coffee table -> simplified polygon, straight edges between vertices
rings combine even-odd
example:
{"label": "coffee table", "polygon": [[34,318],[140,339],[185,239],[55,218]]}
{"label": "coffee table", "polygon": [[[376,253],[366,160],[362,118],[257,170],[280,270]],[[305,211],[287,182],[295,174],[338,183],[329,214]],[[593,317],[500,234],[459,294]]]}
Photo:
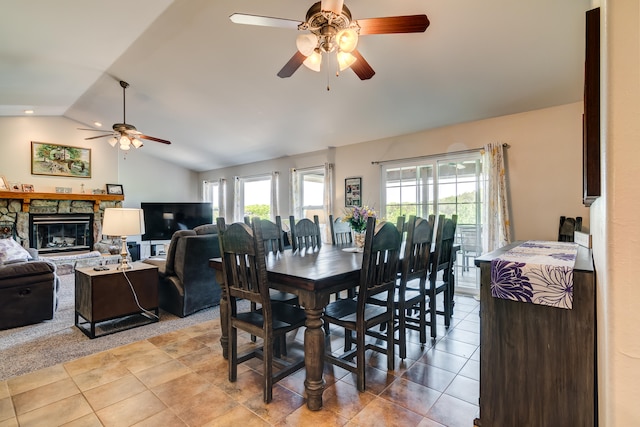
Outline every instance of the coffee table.
{"label": "coffee table", "polygon": [[[158,270],[156,266],[134,261],[130,270],[118,270],[116,265],[107,266],[107,270],[97,271],[92,267],[76,268],[75,273],[75,325],[90,338],[94,338],[159,321],[158,286]],[[132,288],[135,292],[139,305],[136,302]],[[103,331],[96,335],[96,328]]]}

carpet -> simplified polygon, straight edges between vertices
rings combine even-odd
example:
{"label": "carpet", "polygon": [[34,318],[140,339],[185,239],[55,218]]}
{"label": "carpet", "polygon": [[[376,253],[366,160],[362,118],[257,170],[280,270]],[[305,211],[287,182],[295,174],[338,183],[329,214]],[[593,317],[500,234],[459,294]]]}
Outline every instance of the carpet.
{"label": "carpet", "polygon": [[61,286],[58,294],[59,304],[53,319],[36,324],[0,331],[0,381],[102,351],[184,328],[219,317],[219,306],[203,310],[184,318],[160,310],[160,322],[150,324],[96,338],[90,339],[74,325],[75,289],[75,274],[61,275]]}

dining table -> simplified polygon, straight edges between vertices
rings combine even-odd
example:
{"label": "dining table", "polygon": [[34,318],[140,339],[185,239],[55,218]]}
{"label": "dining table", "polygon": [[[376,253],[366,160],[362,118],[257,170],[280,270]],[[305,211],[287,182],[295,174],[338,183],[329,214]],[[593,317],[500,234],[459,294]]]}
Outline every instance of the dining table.
{"label": "dining table", "polygon": [[[323,245],[319,248],[293,250],[289,249],[282,252],[270,253],[266,256],[267,275],[270,288],[291,293],[298,296],[299,303],[304,309],[306,316],[304,338],[304,354],[306,377],[304,384],[307,397],[307,407],[311,410],[316,411],[322,408],[322,396],[325,386],[323,375],[324,368],[325,338],[323,326],[323,312],[329,301],[331,295],[344,290],[353,289],[358,286],[362,261],[362,249],[358,250],[352,245]],[[210,267],[215,270],[216,278],[222,287],[220,304],[221,336],[220,340],[224,358],[228,358],[228,333],[227,314],[228,306],[221,258],[212,258],[209,262]],[[450,270],[450,295],[453,295],[454,282],[453,273]],[[452,252],[452,259],[460,248],[456,243]]]}
{"label": "dining table", "polygon": [[[362,253],[357,251],[352,246],[334,245],[323,245],[319,248],[292,250],[268,254],[266,258],[267,275],[270,287],[297,295],[300,304],[304,309],[306,316],[304,339],[304,353],[306,376],[304,384],[307,396],[307,408],[316,411],[322,408],[322,396],[325,386],[323,377],[325,346],[325,338],[322,315],[331,295],[344,290],[355,288],[358,284],[362,261]],[[228,335],[227,312],[228,308],[226,292],[222,284],[220,312],[222,335],[220,341],[224,357],[228,358]],[[215,270],[218,283],[224,284],[221,258],[214,258],[209,261],[209,266]]]}

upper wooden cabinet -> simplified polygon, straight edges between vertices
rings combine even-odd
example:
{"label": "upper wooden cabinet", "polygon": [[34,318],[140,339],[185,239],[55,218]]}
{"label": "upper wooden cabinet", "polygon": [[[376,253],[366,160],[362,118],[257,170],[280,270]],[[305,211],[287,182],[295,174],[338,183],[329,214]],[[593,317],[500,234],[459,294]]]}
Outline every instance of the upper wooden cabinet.
{"label": "upper wooden cabinet", "polygon": [[586,12],[585,74],[584,89],[583,138],[583,202],[585,206],[590,206],[596,198],[601,195],[600,139],[600,9],[596,8]]}

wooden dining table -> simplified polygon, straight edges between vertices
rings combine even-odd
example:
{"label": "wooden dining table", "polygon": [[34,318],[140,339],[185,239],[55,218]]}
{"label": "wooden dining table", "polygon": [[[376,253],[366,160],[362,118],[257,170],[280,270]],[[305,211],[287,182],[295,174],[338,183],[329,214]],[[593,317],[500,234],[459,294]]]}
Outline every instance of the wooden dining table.
{"label": "wooden dining table", "polygon": [[[325,386],[323,377],[325,346],[325,337],[322,318],[324,309],[328,304],[330,295],[340,291],[356,287],[359,280],[362,261],[362,253],[354,252],[352,247],[337,245],[323,245],[318,249],[286,250],[277,254],[270,253],[266,259],[267,271],[270,287],[297,295],[300,305],[305,309],[306,317],[304,340],[304,351],[306,378],[304,383],[307,396],[307,405],[310,410],[319,410],[322,406],[322,396]],[[222,336],[220,340],[224,358],[228,357],[227,294],[222,285],[220,309]],[[224,283],[221,258],[210,259],[209,266],[216,270],[217,283]]]}

